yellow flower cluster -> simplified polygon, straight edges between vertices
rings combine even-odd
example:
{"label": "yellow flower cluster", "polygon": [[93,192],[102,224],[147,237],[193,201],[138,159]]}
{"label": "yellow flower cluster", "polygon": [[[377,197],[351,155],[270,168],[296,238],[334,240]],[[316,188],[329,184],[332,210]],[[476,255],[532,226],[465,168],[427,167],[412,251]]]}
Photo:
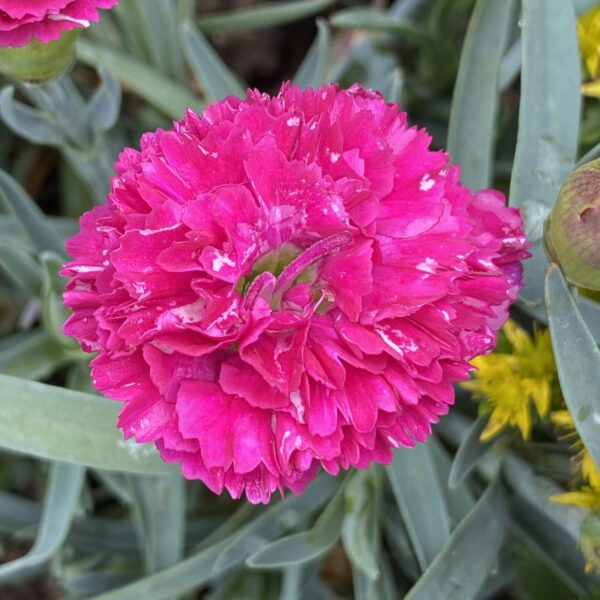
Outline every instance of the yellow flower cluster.
{"label": "yellow flower cluster", "polygon": [[588,75],[591,80],[582,85],[582,93],[587,96],[596,97],[600,97],[600,3],[579,17],[577,24],[577,33],[579,42],[580,50]]}
{"label": "yellow flower cluster", "polygon": [[550,412],[553,393],[557,385],[557,373],[548,330],[536,331],[533,337],[513,321],[509,320],[502,330],[510,346],[511,353],[496,352],[492,354],[475,358],[471,363],[478,369],[473,380],[461,384],[462,387],[473,392],[476,399],[482,401],[482,412],[490,412],[490,419],[481,436],[481,441],[488,441],[508,427],[517,427],[525,441],[530,438],[532,423],[531,403],[533,403],[539,417],[546,417]]}
{"label": "yellow flower cluster", "polygon": [[[472,363],[477,369],[472,380],[461,384],[462,387],[473,392],[474,398],[480,402],[481,412],[490,414],[488,423],[481,435],[481,441],[488,441],[509,428],[517,428],[525,442],[530,439],[533,421],[532,410],[534,406],[539,419],[548,420],[562,433],[562,438],[569,441],[575,453],[574,464],[578,473],[577,484],[572,491],[552,497],[553,501],[580,506],[592,510],[600,510],[600,473],[591,456],[579,438],[573,420],[564,405],[558,384],[558,377],[548,330],[536,331],[532,337],[514,321],[509,320],[503,328],[502,333],[506,340],[506,352],[497,351],[489,355],[475,358]],[[551,413],[553,407],[558,409]]]}

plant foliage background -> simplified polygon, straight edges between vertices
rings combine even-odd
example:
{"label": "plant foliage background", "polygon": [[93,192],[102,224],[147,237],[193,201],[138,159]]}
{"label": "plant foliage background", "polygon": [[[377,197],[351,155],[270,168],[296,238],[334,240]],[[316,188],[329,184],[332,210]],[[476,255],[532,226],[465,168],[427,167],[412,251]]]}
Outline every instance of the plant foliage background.
{"label": "plant foliage background", "polygon": [[[410,123],[429,128],[436,147],[447,147],[469,187],[499,186],[523,210],[530,239],[535,242],[532,259],[526,262],[526,285],[514,318],[528,329],[549,322],[563,395],[581,438],[598,466],[600,459],[599,429],[600,315],[595,300],[571,292],[557,267],[549,267],[542,248],[542,224],[574,166],[600,155],[600,106],[595,98],[582,103],[575,18],[596,3],[582,0],[429,0],[366,1],[302,0],[273,2],[224,10],[231,3],[196,4],[190,0],[124,0],[78,40],[77,62],[71,74],[41,88],[3,80],[0,96],[0,405],[0,598],[98,598],[114,600],[195,597],[218,599],[372,598],[416,600],[494,598],[566,599],[600,597],[596,575],[600,542],[598,516],[583,508],[550,501],[571,480],[569,444],[544,423],[537,423],[529,443],[510,433],[483,445],[478,440],[487,420],[465,391],[458,391],[457,407],[442,420],[428,444],[397,451],[393,464],[332,478],[321,474],[305,493],[258,507],[212,495],[198,482],[185,482],[176,468],[162,464],[153,448],[125,443],[115,425],[118,406],[92,392],[85,355],[59,331],[65,316],[60,297],[64,282],[56,274],[64,258],[64,240],[76,231],[78,215],[105,199],[116,154],[124,145],[137,145],[141,132],[167,126],[189,106],[197,110],[229,94],[243,95],[248,82],[274,92],[283,77],[308,87],[334,80],[346,86],[356,81],[379,90],[408,111]],[[245,83],[235,64],[252,80]]]}

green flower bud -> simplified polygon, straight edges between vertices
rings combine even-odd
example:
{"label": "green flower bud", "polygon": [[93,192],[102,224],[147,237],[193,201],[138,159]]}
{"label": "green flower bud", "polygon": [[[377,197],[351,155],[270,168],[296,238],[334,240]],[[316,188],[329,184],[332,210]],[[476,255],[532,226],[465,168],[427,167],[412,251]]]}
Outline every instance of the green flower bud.
{"label": "green flower bud", "polygon": [[545,223],[544,242],[549,259],[558,264],[565,278],[573,284],[591,290],[600,290],[600,158],[578,168],[568,179],[560,191],[557,202]]}
{"label": "green flower bud", "polygon": [[600,509],[590,513],[583,522],[580,534],[580,543],[581,549],[586,561],[586,570],[600,573]]}
{"label": "green flower bud", "polygon": [[64,31],[58,40],[45,44],[34,38],[30,43],[25,46],[16,48],[12,47],[0,47],[0,73],[24,82],[33,83],[42,83],[60,77],[71,65],[74,59],[76,41],[80,32],[79,30]]}

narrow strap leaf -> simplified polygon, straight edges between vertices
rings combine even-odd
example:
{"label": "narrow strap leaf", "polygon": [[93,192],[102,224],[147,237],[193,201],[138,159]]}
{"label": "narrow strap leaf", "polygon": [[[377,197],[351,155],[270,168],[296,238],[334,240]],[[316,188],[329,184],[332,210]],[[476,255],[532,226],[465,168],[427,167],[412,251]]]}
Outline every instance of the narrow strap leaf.
{"label": "narrow strap leaf", "polygon": [[20,580],[37,574],[45,569],[50,561],[56,554],[67,536],[74,515],[84,479],[85,470],[82,466],[53,463],[50,468],[49,480],[38,534],[31,550],[23,557],[0,566],[0,585]]}
{"label": "narrow strap leaf", "polygon": [[192,22],[188,21],[181,26],[181,37],[185,56],[195,77],[202,87],[206,98],[209,102],[216,101],[231,95],[245,97],[245,90],[236,77],[225,64],[206,38],[196,27]]}
{"label": "narrow strap leaf", "polygon": [[45,459],[57,460],[100,468],[132,472],[162,474],[176,471],[176,467],[164,464],[152,445],[124,441],[116,427],[118,404],[101,397],[0,374],[0,448]]}
{"label": "narrow strap leaf", "polygon": [[600,468],[600,387],[597,382],[600,371],[600,350],[582,318],[559,268],[555,265],[551,265],[548,270],[546,281],[546,307],[552,342],[562,393],[577,430],[585,446],[590,453],[597,467]]}
{"label": "narrow strap leaf", "polygon": [[441,483],[436,472],[430,448],[424,444],[419,444],[412,449],[401,448],[396,451],[394,460],[387,471],[395,497],[418,561],[423,570],[429,565],[444,546],[449,536],[449,519]]}
{"label": "narrow strap leaf", "polygon": [[273,2],[244,9],[232,10],[225,12],[204,15],[199,21],[198,26],[206,34],[267,28],[300,20],[323,11],[334,4],[338,0],[298,0],[293,2]]}
{"label": "narrow strap leaf", "polygon": [[467,517],[460,524],[450,537],[447,544],[407,595],[405,600],[473,600],[495,564],[504,539],[508,517],[504,494],[499,484],[495,483],[490,486]]}
{"label": "narrow strap leaf", "polygon": [[186,89],[174,81],[165,77],[144,63],[118,50],[106,47],[81,39],[77,46],[77,56],[82,62],[97,67],[103,66],[111,70],[119,79],[125,87],[135,92],[167,116],[173,119],[181,119],[186,108],[191,107],[198,111],[203,110],[203,103]]}
{"label": "narrow strap leaf", "polygon": [[485,428],[489,419],[489,416],[480,416],[473,424],[467,435],[460,445],[453,461],[448,482],[450,488],[456,488],[470,473],[482,457],[492,445],[491,443],[481,443],[480,438],[481,434]]}
{"label": "narrow strap leaf", "polygon": [[3,204],[17,220],[23,228],[38,252],[49,250],[55,252],[59,255],[66,256],[63,244],[44,214],[21,186],[5,172],[0,169],[0,205]]}
{"label": "narrow strap leaf", "polygon": [[336,542],[339,538],[345,513],[344,502],[345,485],[342,485],[318,518],[310,530],[281,538],[263,547],[253,554],[246,560],[246,564],[253,568],[278,569],[292,566],[296,567],[315,560],[324,555]]}
{"label": "narrow strap leaf", "polygon": [[331,34],[327,23],[322,19],[317,19],[317,35],[311,47],[307,53],[296,74],[293,81],[303,89],[310,88],[315,88],[325,83],[331,40]]}
{"label": "narrow strap leaf", "polygon": [[471,17],[461,56],[459,70],[454,90],[449,126],[448,141],[448,150],[454,163],[461,165],[461,182],[473,190],[489,187],[492,180],[496,122],[499,100],[499,91],[498,82],[500,65],[506,44],[513,11],[513,0],[498,2],[494,0],[478,0]]}

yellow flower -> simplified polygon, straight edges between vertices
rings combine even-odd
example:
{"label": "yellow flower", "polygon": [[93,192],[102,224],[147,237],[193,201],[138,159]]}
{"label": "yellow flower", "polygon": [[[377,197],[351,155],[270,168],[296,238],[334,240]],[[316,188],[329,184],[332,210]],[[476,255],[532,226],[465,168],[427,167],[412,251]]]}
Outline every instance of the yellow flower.
{"label": "yellow flower", "polygon": [[600,3],[583,14],[577,21],[577,34],[581,53],[585,63],[588,72],[591,78],[596,78],[600,65]]}
{"label": "yellow flower", "polygon": [[588,73],[592,81],[583,84],[581,92],[585,95],[595,97],[600,97],[600,80],[597,80],[600,69],[600,3],[582,15],[577,22],[577,32],[581,54],[585,64]]}
{"label": "yellow flower", "polygon": [[556,411],[551,416],[551,421],[558,427],[566,431],[563,439],[571,441],[572,448],[576,450],[575,463],[584,483],[580,490],[573,491],[550,497],[552,500],[559,503],[576,505],[593,510],[600,509],[600,472],[597,468],[590,453],[583,444],[578,435],[572,418],[567,410]]}
{"label": "yellow flower", "polygon": [[548,331],[536,331],[533,338],[513,321],[509,320],[503,328],[503,332],[511,347],[511,353],[496,352],[492,354],[475,358],[470,362],[479,369],[472,380],[461,384],[462,387],[474,393],[475,398],[483,401],[483,409],[491,413],[488,423],[481,435],[481,441],[488,441],[507,427],[516,426],[525,440],[529,439],[532,426],[531,401],[534,405],[540,418],[547,415],[551,407],[552,391],[557,381],[557,374]]}

